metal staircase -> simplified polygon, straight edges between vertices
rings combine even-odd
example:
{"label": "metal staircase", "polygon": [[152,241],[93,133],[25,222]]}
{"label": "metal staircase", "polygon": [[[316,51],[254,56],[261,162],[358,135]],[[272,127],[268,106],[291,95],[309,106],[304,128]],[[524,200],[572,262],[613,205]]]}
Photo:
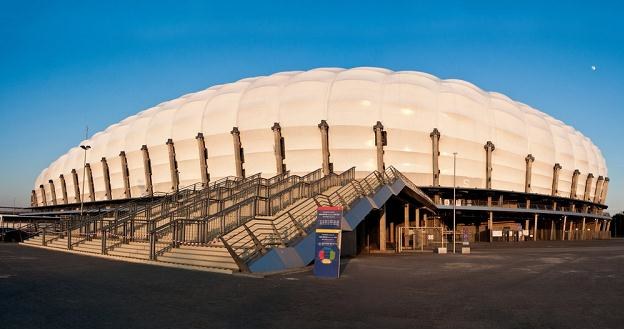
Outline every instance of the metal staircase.
{"label": "metal staircase", "polygon": [[260,216],[270,216],[291,205],[300,199],[316,195],[338,184],[347,184],[345,177],[353,178],[354,168],[340,175],[332,174],[324,177],[320,169],[303,176],[284,174],[266,179],[257,174],[245,179],[227,177],[204,188],[194,185],[144,204],[133,201],[95,216],[60,221],[58,226],[42,230],[39,235],[26,241],[27,245],[39,246],[89,254],[95,254],[138,261],[175,264],[184,266],[209,268],[216,271],[226,272],[239,271],[240,267],[233,257],[229,248],[218,237]]}

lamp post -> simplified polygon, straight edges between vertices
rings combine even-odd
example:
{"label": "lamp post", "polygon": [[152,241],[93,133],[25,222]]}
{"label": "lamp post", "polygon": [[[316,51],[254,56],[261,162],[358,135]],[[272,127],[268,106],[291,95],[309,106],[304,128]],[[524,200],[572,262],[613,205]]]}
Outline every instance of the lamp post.
{"label": "lamp post", "polygon": [[456,251],[456,158],[457,152],[454,152],[453,155],[453,252],[455,255]]}
{"label": "lamp post", "polygon": [[84,150],[83,171],[81,195],[81,200],[80,198],[81,203],[80,208],[80,216],[82,220],[83,215],[84,195],[85,178],[86,172],[86,162],[87,152],[91,147],[88,145],[80,145],[80,148]]}

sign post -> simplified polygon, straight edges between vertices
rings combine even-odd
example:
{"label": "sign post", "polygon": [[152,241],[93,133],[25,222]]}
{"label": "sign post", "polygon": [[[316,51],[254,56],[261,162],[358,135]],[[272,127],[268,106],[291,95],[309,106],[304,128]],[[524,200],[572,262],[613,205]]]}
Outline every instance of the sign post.
{"label": "sign post", "polygon": [[314,273],[315,277],[328,278],[338,278],[340,273],[340,257],[341,235],[341,229],[342,207],[319,207],[317,211],[315,252]]}

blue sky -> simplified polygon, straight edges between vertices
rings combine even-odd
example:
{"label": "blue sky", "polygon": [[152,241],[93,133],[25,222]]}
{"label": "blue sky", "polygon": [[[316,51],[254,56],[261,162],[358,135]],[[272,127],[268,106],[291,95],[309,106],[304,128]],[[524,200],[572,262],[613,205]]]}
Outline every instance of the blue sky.
{"label": "blue sky", "polygon": [[131,2],[94,2],[33,1],[16,3],[3,2],[0,15],[0,145],[3,154],[0,164],[0,205],[24,205],[29,202],[29,192],[39,171],[82,139],[85,124],[94,132],[155,104],[187,93],[250,76],[265,75],[284,70],[302,70],[325,66],[341,67],[378,66],[396,70],[419,70],[444,78],[459,78],[469,81],[486,90],[500,92],[543,111],[575,127],[593,140],[606,157],[611,181],[608,200],[612,212],[624,210],[624,155],[621,151],[624,95],[624,6],[615,2],[572,2],[516,1],[416,2],[316,1],[305,4],[293,1],[275,2]]}

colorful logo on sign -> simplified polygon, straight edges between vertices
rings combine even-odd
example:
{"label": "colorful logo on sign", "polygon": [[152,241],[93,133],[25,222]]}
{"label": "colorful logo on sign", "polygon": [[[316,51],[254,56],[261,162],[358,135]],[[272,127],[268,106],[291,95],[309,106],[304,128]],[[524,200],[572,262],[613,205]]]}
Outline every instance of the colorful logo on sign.
{"label": "colorful logo on sign", "polygon": [[335,260],[336,256],[336,251],[329,247],[323,247],[319,252],[318,257],[320,261],[324,264],[331,264],[332,261]]}

